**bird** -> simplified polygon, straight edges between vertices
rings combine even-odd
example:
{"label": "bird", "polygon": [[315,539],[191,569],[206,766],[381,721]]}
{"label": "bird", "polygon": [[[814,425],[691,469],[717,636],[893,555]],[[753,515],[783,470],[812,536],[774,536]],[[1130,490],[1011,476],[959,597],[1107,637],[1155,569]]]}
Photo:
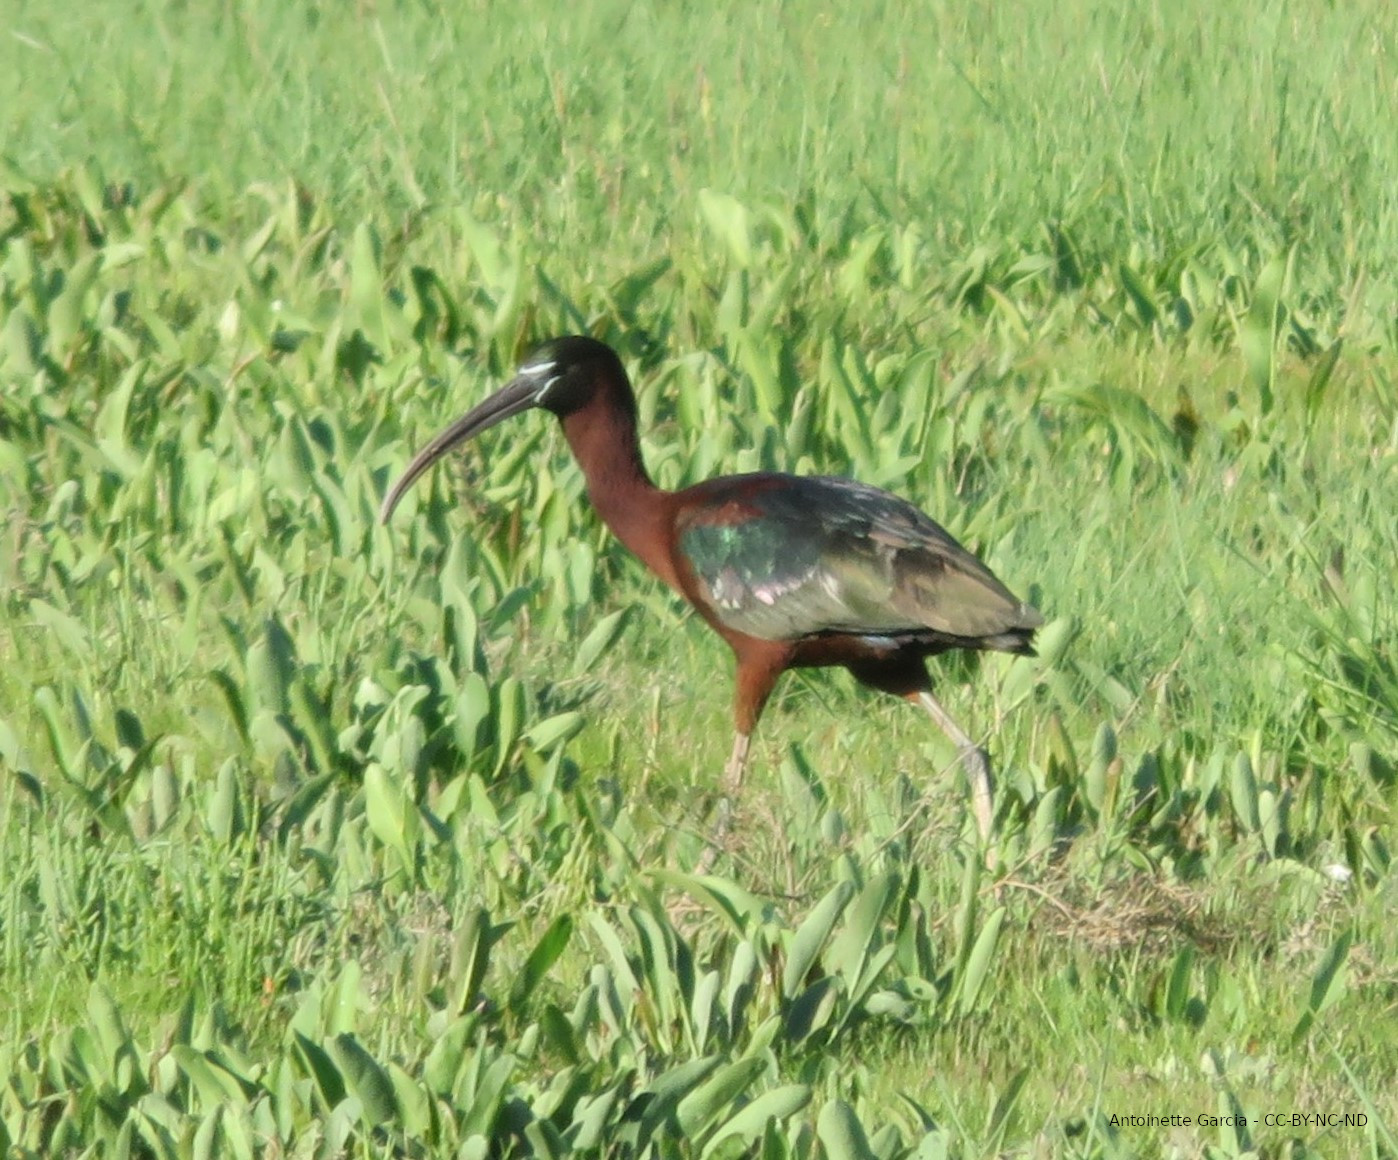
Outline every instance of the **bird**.
{"label": "bird", "polygon": [[654,484],[641,458],[636,397],[621,359],[608,344],[587,335],[550,339],[527,356],[504,386],[442,430],[420,449],[384,496],[379,515],[385,525],[410,487],[449,450],[517,414],[537,407],[558,417],[596,513],[624,547],[689,604],[735,654],[734,741],[723,775],[716,822],[699,869],[706,870],[723,845],[748,762],[751,736],[781,674],[793,668],[844,666],[862,685],[904,698],[925,710],[955,745],[966,774],[980,840],[989,844],[994,824],[989,758],[935,698],[925,659],[955,649],[1034,655],[1033,640],[1043,616],[1007,588],[987,566],[919,508],[890,492],[843,477],[760,472],[717,477],[672,492]]}

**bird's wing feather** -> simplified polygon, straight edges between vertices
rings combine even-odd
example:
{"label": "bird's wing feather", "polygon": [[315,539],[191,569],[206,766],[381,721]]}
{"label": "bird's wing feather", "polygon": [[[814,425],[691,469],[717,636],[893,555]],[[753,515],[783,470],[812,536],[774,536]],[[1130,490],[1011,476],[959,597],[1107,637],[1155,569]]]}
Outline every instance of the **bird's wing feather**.
{"label": "bird's wing feather", "polygon": [[792,640],[828,631],[868,634],[932,631],[958,637],[990,636],[1039,624],[1038,614],[1015,598],[981,562],[960,546],[945,530],[908,502],[880,489],[837,478],[760,475],[717,480],[690,490],[678,522],[678,548],[697,581],[700,596],[723,625],[761,639]]}

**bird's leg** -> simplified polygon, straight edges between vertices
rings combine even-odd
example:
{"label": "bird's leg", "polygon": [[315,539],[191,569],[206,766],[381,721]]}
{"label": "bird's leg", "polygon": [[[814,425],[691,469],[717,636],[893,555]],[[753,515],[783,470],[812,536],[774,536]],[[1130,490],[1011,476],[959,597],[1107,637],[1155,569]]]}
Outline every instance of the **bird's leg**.
{"label": "bird's leg", "polygon": [[696,873],[706,874],[723,849],[731,821],[732,809],[740,789],[746,765],[750,742],[750,734],[738,732],[728,761],[725,768],[715,824],[708,841],[708,845],[697,866]]}
{"label": "bird's leg", "polygon": [[794,647],[788,642],[739,637],[730,641],[736,656],[734,715],[736,733],[733,748],[725,769],[715,824],[706,849],[697,866],[697,873],[707,873],[723,850],[730,826],[733,809],[744,776],[752,733],[779,676],[790,665]]}
{"label": "bird's leg", "polygon": [[921,690],[910,696],[919,703],[957,747],[963,767],[966,773],[972,798],[972,804],[982,842],[989,843],[993,819],[992,798],[988,755],[959,726],[929,690]]}

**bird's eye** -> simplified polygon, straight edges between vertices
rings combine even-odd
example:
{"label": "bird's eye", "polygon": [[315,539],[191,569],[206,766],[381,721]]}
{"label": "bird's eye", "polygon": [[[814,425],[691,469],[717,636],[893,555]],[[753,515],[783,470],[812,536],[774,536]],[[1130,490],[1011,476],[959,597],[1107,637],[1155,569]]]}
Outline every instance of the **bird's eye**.
{"label": "bird's eye", "polygon": [[564,376],[559,373],[554,373],[544,380],[538,388],[535,396],[536,402],[541,404],[547,402],[551,393],[562,380]]}

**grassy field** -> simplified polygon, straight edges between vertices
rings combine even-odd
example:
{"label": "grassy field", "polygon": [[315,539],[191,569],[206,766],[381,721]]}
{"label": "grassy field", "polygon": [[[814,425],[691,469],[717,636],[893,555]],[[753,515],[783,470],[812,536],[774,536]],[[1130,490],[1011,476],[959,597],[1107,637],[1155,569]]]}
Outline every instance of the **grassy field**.
{"label": "grassy field", "polygon": [[[137,3],[122,11],[10,1],[0,52],[0,1156],[643,1157],[1398,1157],[1398,872],[1391,863],[1398,778],[1398,182],[1398,17],[1381,2],[1134,6],[1071,0],[1051,14],[969,3],[687,5]],[[646,460],[666,487],[753,467],[852,475],[917,501],[1046,613],[1038,658],[936,661],[942,697],[997,762],[997,868],[983,865],[954,752],[920,715],[830,672],[786,677],[758,733],[733,856],[694,876],[731,734],[727,648],[600,528],[554,422],[517,418],[415,489],[389,529],[374,521],[382,492],[423,439],[498,384],[535,340],[581,329],[614,343],[638,382]]]}

